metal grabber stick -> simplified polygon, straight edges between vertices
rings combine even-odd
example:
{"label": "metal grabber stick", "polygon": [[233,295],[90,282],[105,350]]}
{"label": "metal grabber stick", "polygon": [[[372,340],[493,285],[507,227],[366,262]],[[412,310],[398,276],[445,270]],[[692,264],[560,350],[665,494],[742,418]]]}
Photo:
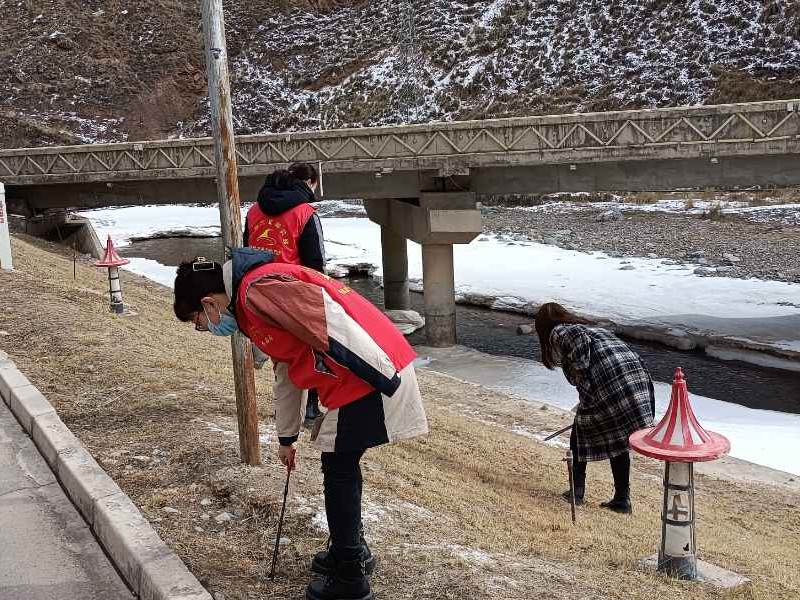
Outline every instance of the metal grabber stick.
{"label": "metal grabber stick", "polygon": [[573,423],[561,429],[546,437],[543,441],[547,442],[548,441],[572,429],[574,425],[574,423]]}
{"label": "metal grabber stick", "polygon": [[573,460],[572,449],[567,449],[565,460],[567,464],[568,472],[570,495],[571,517],[573,525],[576,521],[575,487],[573,473]]}
{"label": "metal grabber stick", "polygon": [[295,467],[295,457],[296,451],[293,449],[287,468],[287,473],[283,497],[283,502],[278,525],[270,573],[269,578],[274,582],[275,570],[277,560],[282,529],[288,494],[290,477],[292,471]]}

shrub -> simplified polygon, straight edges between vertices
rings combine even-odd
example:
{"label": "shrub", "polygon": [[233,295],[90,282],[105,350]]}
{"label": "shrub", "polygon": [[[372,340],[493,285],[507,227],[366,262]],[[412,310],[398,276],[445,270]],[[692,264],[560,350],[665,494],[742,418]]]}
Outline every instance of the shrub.
{"label": "shrub", "polygon": [[703,218],[713,221],[720,221],[724,220],[725,216],[722,207],[720,203],[715,203],[709,210],[703,213]]}

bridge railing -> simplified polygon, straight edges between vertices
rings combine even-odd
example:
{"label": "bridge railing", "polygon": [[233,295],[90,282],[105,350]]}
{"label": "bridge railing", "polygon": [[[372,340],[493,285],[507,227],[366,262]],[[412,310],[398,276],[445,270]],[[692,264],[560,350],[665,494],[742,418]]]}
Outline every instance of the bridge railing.
{"label": "bridge railing", "polygon": [[[401,126],[239,136],[236,140],[240,174],[262,174],[276,165],[302,160],[325,163],[327,170],[352,171],[386,168],[406,170],[421,168],[462,168],[510,164],[545,164],[587,160],[598,161],[718,155],[779,154],[800,152],[800,100],[779,101],[676,108],[546,116]],[[187,139],[39,148],[0,150],[0,181],[15,185],[214,176],[213,142],[210,138]]]}

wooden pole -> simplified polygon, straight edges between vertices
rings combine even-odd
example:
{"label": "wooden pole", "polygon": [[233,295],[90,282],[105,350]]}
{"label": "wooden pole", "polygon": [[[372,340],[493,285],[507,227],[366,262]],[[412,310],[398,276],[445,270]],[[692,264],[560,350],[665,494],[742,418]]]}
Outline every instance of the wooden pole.
{"label": "wooden pole", "polygon": [[[226,249],[242,246],[242,227],[229,78],[222,0],[202,0],[202,14],[212,127],[217,171],[217,186],[223,241]],[[260,445],[258,435],[258,420],[253,371],[252,347],[248,339],[238,332],[232,337],[232,349],[240,444],[241,461],[250,465],[261,464]]]}

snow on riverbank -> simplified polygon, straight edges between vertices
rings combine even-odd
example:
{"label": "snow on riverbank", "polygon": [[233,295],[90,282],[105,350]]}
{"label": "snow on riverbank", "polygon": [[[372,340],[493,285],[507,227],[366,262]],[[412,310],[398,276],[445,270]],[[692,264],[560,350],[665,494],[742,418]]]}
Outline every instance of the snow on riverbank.
{"label": "snow on riverbank", "polygon": [[[99,237],[103,240],[110,234],[116,246],[121,247],[129,245],[132,239],[141,239],[170,236],[175,237],[212,237],[219,236],[221,231],[218,205],[154,205],[99,209],[77,213],[90,219]],[[316,204],[317,210],[322,217],[335,214],[347,214],[356,217],[366,215],[363,205],[354,202],[336,201],[324,201]],[[242,208],[242,220],[243,224],[249,204]]]}
{"label": "snow on riverbank", "polygon": [[[516,242],[484,234],[470,244],[455,246],[455,274],[457,293],[487,299],[491,308],[530,312],[542,302],[557,301],[583,313],[611,320],[620,325],[658,324],[676,338],[686,337],[690,332],[700,335],[713,335],[730,319],[752,319],[750,336],[746,323],[736,322],[739,343],[745,344],[749,339],[760,345],[790,352],[800,346],[800,331],[782,325],[776,333],[761,324],[770,318],[800,318],[800,285],[773,281],[698,276],[694,274],[695,265],[679,265],[673,261],[647,258],[614,258],[598,252],[586,253],[530,242]],[[169,230],[187,230],[202,235],[219,234],[219,210],[213,206],[151,206],[95,210],[81,213],[92,221],[101,237],[110,234],[118,246],[127,246],[131,237],[155,236]],[[376,274],[381,275],[380,228],[364,218],[323,218],[329,266],[369,263],[377,266]],[[170,286],[175,270],[146,259],[133,259],[129,269]],[[422,278],[421,246],[409,242],[409,278],[418,280]],[[323,213],[338,210],[335,203],[322,203]]]}
{"label": "snow on riverbank", "polygon": [[[800,314],[800,285],[769,281],[696,276],[693,272],[698,265],[676,265],[669,261],[646,258],[612,258],[600,252],[584,253],[531,242],[509,242],[492,235],[482,235],[470,245],[455,245],[455,275],[457,291],[499,297],[510,307],[553,300],[562,302],[580,311],[615,319],[620,322],[672,315],[693,314],[728,317],[751,318]],[[364,219],[336,219],[324,222],[330,262],[337,264],[369,262],[378,266],[377,274],[381,273],[380,228]],[[422,278],[421,247],[409,242],[409,278]]]}
{"label": "snow on riverbank", "polygon": [[[645,212],[649,213],[660,212],[696,216],[705,214],[714,209],[719,210],[722,216],[739,216],[759,223],[782,223],[786,225],[800,225],[800,203],[753,205],[746,201],[683,199],[664,199],[650,203],[625,202],[621,197],[618,201],[566,201],[556,200],[533,206],[514,207],[514,210],[537,213],[562,214],[596,210],[627,212]],[[573,198],[581,194],[571,194]]]}
{"label": "snow on riverbank", "polygon": [[116,246],[121,247],[129,245],[133,237],[140,238],[153,237],[172,231],[182,231],[200,236],[220,236],[219,209],[215,206],[177,205],[165,205],[161,206],[150,206],[115,208],[93,210],[77,213],[90,220],[103,243],[109,234]]}

